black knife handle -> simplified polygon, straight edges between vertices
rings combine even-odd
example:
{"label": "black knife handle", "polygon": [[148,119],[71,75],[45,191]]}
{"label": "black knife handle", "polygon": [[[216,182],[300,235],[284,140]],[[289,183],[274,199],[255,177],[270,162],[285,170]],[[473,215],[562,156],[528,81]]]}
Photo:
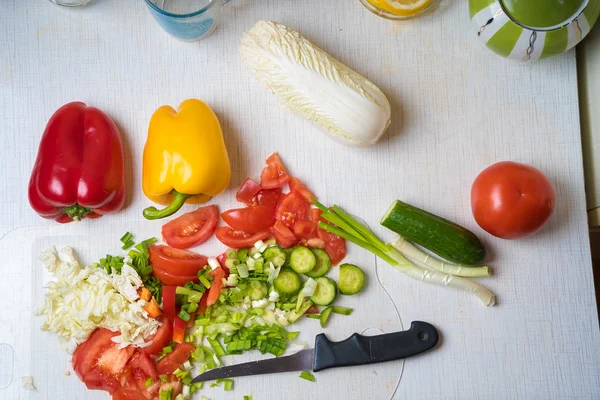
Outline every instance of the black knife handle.
{"label": "black knife handle", "polygon": [[433,349],[437,344],[439,336],[435,327],[428,323],[419,321],[413,321],[409,330],[373,336],[365,336],[355,333],[347,339],[339,342],[332,342],[323,334],[318,335],[315,342],[314,371],[316,372],[329,368],[370,364],[407,358]]}

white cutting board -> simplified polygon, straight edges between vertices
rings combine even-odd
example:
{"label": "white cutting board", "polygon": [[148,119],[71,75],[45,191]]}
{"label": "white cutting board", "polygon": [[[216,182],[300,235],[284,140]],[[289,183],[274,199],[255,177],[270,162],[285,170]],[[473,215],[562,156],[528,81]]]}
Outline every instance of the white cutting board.
{"label": "white cutting board", "polygon": [[[62,247],[68,245],[74,248],[80,260],[87,265],[108,254],[114,255],[125,254],[120,248],[119,238],[125,231],[133,232],[137,240],[160,236],[160,222],[143,221],[127,223],[110,223],[107,218],[102,218],[102,224],[95,220],[79,224],[59,225],[48,227],[26,227],[12,231],[0,241],[0,258],[3,262],[3,278],[0,282],[0,303],[10,310],[0,332],[0,372],[0,399],[108,399],[108,393],[100,391],[89,391],[72,371],[69,354],[62,351],[55,335],[39,330],[44,317],[34,316],[34,312],[43,303],[45,283],[52,278],[38,258],[42,251],[50,246]],[[240,399],[245,395],[253,394],[255,399],[326,399],[330,393],[338,393],[343,399],[390,398],[395,391],[403,371],[403,360],[375,365],[326,370],[316,374],[316,383],[311,383],[298,377],[299,372],[241,378],[236,378],[233,392],[224,392],[222,387],[210,388],[208,383],[194,398],[204,395],[211,398]],[[326,329],[321,329],[317,320],[303,318],[300,322],[289,327],[289,331],[300,330],[299,339],[307,342],[313,348],[315,335],[324,332],[332,340],[342,340],[356,332],[369,334],[403,330],[398,312],[378,280],[375,258],[369,253],[351,245],[345,261],[364,267],[367,277],[367,286],[356,296],[340,296],[334,304],[355,308],[351,316],[332,315]],[[226,247],[214,238],[192,250],[208,255],[221,254]],[[226,357],[222,360],[228,364],[249,361],[268,357],[256,351],[237,356]],[[33,376],[36,391],[26,391],[18,381],[22,376]],[[338,268],[334,267],[328,275],[337,280]],[[64,374],[70,370],[70,377]],[[12,380],[13,384],[5,388]]]}

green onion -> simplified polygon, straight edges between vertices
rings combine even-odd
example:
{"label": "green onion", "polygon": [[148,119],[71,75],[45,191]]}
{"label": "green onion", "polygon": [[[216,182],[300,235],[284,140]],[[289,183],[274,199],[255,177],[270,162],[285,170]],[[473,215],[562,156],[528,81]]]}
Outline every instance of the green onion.
{"label": "green onion", "polygon": [[233,388],[233,380],[228,378],[224,378],[226,379],[223,379],[224,387],[224,391],[231,391]]}
{"label": "green onion", "polygon": [[297,332],[288,332],[287,335],[287,340],[294,340],[299,335],[299,331],[295,331]]}
{"label": "green onion", "polygon": [[166,383],[168,380],[168,375],[164,374],[166,375],[160,375],[159,377],[162,383]]}
{"label": "green onion", "polygon": [[226,354],[225,350],[222,347],[219,341],[218,340],[208,339],[207,339],[212,348],[217,356],[222,357],[220,356],[225,356]]}
{"label": "green onion", "polygon": [[237,252],[237,257],[240,262],[246,262],[246,261],[248,257],[248,249],[239,249]]}
{"label": "green onion", "polygon": [[194,343],[196,338],[195,337],[193,334],[186,334],[184,338],[185,342],[192,343]]}
{"label": "green onion", "polygon": [[321,312],[319,320],[320,320],[320,324],[321,328],[324,328],[325,327],[330,316],[332,311],[332,307],[327,307]]}
{"label": "green onion", "polygon": [[170,346],[165,346],[167,347],[163,347],[162,351],[163,353],[168,354],[172,352],[173,352],[173,348]]}
{"label": "green onion", "polygon": [[187,310],[189,313],[193,313],[193,312],[197,311],[198,307],[198,304],[196,303],[189,303]]}
{"label": "green onion", "polygon": [[315,382],[315,378],[314,375],[309,372],[310,371],[303,370],[299,376],[301,378],[307,380],[311,382]]}
{"label": "green onion", "polygon": [[133,234],[129,232],[127,232],[121,237],[120,241],[123,243],[126,243],[130,241],[133,237]]}
{"label": "green onion", "polygon": [[226,259],[225,264],[226,267],[231,270],[232,269],[236,267],[240,264],[240,261],[236,259]]}
{"label": "green onion", "polygon": [[159,399],[162,400],[172,400],[173,388],[169,388],[168,390],[161,390],[159,394]]}
{"label": "green onion", "polygon": [[192,289],[193,289],[202,293],[204,293],[206,289],[205,287],[194,283],[192,285]]}
{"label": "green onion", "polygon": [[154,382],[152,378],[148,378],[145,382],[145,387],[147,388],[154,384]]}
{"label": "green onion", "polygon": [[191,318],[190,314],[186,311],[182,309],[178,315],[179,317],[180,318],[186,322],[188,322],[190,319]]}
{"label": "green onion", "polygon": [[495,302],[495,297],[489,290],[477,283],[461,277],[434,270],[428,270],[417,266],[412,263],[390,244],[385,244],[371,231],[364,225],[335,205],[330,210],[313,198],[312,198],[316,206],[323,211],[322,217],[338,227],[319,221],[318,227],[352,242],[376,255],[390,265],[411,278],[444,286],[449,286],[475,294],[485,306],[492,306]]}
{"label": "green onion", "polygon": [[150,245],[156,242],[157,242],[157,238],[155,237],[150,237],[152,238],[148,238],[142,242],[149,246]]}
{"label": "green onion", "polygon": [[123,246],[121,248],[122,250],[126,250],[130,248],[134,245],[134,241],[130,240],[128,241],[123,243]]}
{"label": "green onion", "polygon": [[295,304],[285,303],[287,304],[283,304],[280,308],[283,310],[292,310],[296,308],[296,304]]}
{"label": "green onion", "polygon": [[182,383],[185,385],[189,386],[191,383],[193,379],[189,374],[188,376],[186,376],[182,379]]}
{"label": "green onion", "polygon": [[252,396],[250,395],[245,395],[243,398],[243,400],[252,400]]}
{"label": "green onion", "polygon": [[353,311],[353,309],[351,308],[336,306],[332,306],[332,309],[333,313],[339,314],[347,316],[351,314]]}
{"label": "green onion", "polygon": [[306,318],[315,319],[320,319],[320,314],[309,314],[305,315]]}
{"label": "green onion", "polygon": [[202,274],[203,275],[198,274],[198,278],[203,285],[204,285],[206,289],[209,289],[211,287],[212,283]]}

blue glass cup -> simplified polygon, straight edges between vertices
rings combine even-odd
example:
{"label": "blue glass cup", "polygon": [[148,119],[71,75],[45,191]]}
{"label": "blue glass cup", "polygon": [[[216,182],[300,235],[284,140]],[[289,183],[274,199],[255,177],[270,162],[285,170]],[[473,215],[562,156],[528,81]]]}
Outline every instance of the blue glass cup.
{"label": "blue glass cup", "polygon": [[219,23],[222,17],[222,7],[232,0],[145,0],[150,12],[162,28],[168,33],[179,40],[188,41],[195,41],[208,36],[213,32]]}

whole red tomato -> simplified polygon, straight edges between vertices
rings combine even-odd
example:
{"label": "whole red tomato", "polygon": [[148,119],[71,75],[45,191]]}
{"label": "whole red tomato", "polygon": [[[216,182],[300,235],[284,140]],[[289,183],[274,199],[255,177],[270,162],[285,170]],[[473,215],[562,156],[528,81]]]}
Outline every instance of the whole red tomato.
{"label": "whole red tomato", "polygon": [[513,162],[499,162],[482,171],[474,181],[471,192],[471,204],[474,217],[478,224],[485,230],[495,236],[506,239],[515,239],[530,236],[537,232],[551,216],[555,205],[555,192],[549,180],[538,170],[530,166]]}

